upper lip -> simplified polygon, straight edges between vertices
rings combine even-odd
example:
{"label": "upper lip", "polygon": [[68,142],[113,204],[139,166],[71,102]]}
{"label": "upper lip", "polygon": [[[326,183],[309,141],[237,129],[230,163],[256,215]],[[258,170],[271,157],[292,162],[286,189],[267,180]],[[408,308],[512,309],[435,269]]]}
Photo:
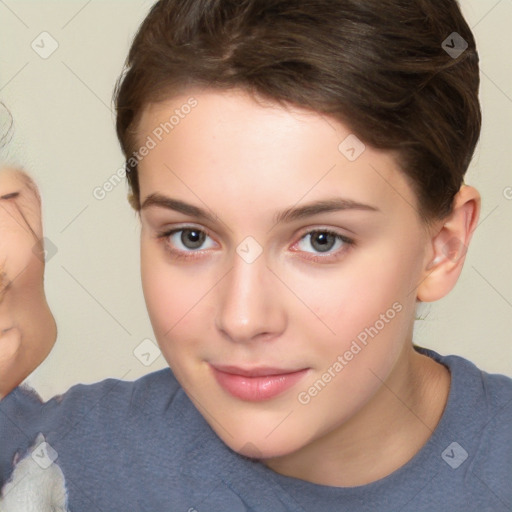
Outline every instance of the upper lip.
{"label": "upper lip", "polygon": [[290,369],[286,369],[273,367],[261,367],[245,368],[229,365],[216,365],[212,364],[211,366],[217,370],[226,373],[250,377],[281,375],[293,373],[304,370],[307,368]]}

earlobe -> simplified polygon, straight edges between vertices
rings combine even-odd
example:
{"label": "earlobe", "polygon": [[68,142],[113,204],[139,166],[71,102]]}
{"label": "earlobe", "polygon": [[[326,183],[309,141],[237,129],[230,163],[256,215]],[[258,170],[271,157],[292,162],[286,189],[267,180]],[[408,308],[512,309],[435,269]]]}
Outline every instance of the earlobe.
{"label": "earlobe", "polygon": [[424,269],[420,283],[417,290],[417,299],[422,302],[433,302],[447,295],[454,287],[461,273],[468,247],[479,218],[481,201],[479,192],[473,187],[463,185],[455,197],[453,211],[443,222],[440,229],[436,230],[437,233],[430,240],[432,248],[429,252],[429,257]]}

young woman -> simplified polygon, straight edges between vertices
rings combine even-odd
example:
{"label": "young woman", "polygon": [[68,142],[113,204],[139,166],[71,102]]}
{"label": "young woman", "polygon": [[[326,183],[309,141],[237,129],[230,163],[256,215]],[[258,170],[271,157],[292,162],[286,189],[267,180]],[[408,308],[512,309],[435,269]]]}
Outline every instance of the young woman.
{"label": "young woman", "polygon": [[79,385],[43,404],[32,394],[18,388],[0,403],[0,472],[5,510],[27,504],[29,493],[64,510],[312,511],[323,510],[394,511],[511,510],[512,444],[512,379],[479,371],[472,363],[458,356],[443,356],[415,345],[412,338],[417,303],[442,299],[456,284],[481,209],[478,191],[462,182],[480,133],[478,58],[473,37],[455,2],[380,0],[280,0],[161,0],[154,5],[135,38],[116,91],[117,133],[126,158],[132,205],[141,216],[141,281],[155,336],[170,367],[132,382],[108,380],[90,386]]}

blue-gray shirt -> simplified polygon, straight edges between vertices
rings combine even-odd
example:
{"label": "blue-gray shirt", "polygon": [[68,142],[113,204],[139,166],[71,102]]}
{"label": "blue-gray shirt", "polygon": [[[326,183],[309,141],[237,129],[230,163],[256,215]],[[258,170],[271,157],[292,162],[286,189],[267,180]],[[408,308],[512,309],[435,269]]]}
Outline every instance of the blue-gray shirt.
{"label": "blue-gray shirt", "polygon": [[277,474],[259,462],[241,456],[231,450],[217,437],[186,395],[169,368],[157,371],[132,382],[109,379],[90,385],[75,385],[64,394],[42,404],[36,394],[19,387],[0,402],[0,488],[10,479],[21,489],[30,488],[32,473],[28,472],[14,482],[13,457],[17,451],[35,467],[35,462],[41,466],[40,473],[59,468],[65,481],[69,510],[73,512],[161,512],[253,511],[264,512],[298,511],[403,512],[512,511],[512,378],[484,372],[460,356],[441,356],[435,352],[417,347],[416,349],[448,367],[451,373],[451,385],[448,402],[440,422],[427,443],[413,459],[389,476],[367,485],[348,488],[322,486]]}

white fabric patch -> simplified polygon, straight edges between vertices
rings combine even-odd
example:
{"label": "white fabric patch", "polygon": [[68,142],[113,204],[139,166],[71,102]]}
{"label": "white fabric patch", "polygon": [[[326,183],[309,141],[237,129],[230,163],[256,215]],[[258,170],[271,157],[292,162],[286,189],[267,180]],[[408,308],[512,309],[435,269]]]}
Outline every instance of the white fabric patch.
{"label": "white fabric patch", "polygon": [[5,485],[0,495],[0,512],[69,512],[67,505],[67,495],[64,474],[55,461],[57,454],[46,442],[44,436],[40,432],[35,442],[23,459],[16,462],[11,478]]}

